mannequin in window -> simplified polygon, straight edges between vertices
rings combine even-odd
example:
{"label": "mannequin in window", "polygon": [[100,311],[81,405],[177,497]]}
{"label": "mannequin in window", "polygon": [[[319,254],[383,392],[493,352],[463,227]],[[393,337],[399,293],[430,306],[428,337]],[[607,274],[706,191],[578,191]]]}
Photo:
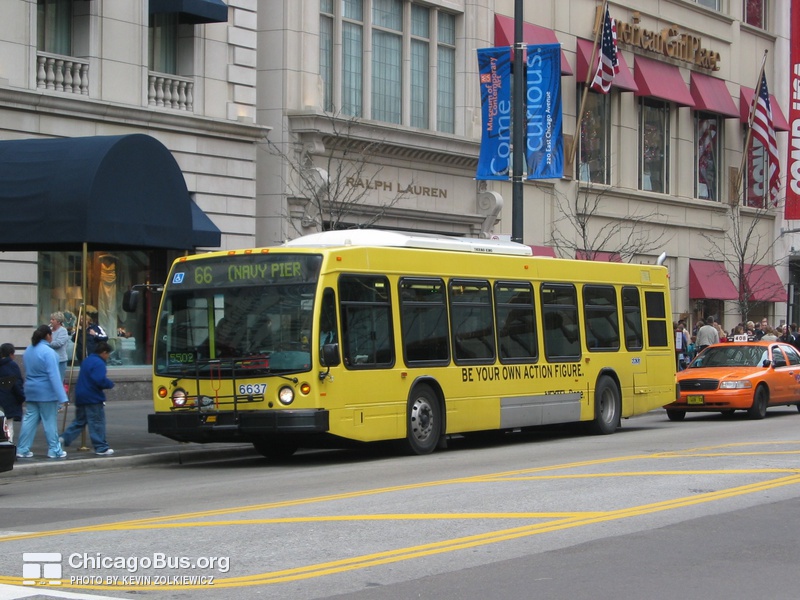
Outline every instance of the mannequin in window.
{"label": "mannequin in window", "polygon": [[117,274],[117,258],[111,254],[105,254],[98,257],[99,267],[99,280],[97,302],[98,311],[97,320],[98,325],[106,332],[116,332],[118,327]]}

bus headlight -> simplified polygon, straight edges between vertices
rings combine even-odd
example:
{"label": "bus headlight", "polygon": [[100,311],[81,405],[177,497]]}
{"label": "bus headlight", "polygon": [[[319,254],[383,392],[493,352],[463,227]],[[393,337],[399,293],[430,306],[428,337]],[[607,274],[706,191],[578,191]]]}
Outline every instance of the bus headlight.
{"label": "bus headlight", "polygon": [[177,388],[177,389],[173,391],[171,400],[174,407],[182,407],[186,406],[187,398],[186,391],[181,388]]}
{"label": "bus headlight", "polygon": [[278,397],[279,401],[284,405],[289,405],[293,402],[294,398],[294,391],[291,387],[285,386],[279,390]]}

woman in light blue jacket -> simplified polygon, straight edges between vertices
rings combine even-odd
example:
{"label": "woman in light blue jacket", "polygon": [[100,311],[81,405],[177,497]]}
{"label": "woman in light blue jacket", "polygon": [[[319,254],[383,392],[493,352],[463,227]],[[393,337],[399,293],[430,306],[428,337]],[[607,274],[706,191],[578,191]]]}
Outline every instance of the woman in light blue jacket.
{"label": "woman in light blue jacket", "polygon": [[58,407],[68,401],[59,370],[57,352],[50,347],[52,333],[48,325],[40,325],[33,334],[31,344],[26,350],[23,356],[25,371],[26,414],[23,419],[17,451],[17,458],[32,458],[33,454],[30,449],[35,437],[39,422],[42,423],[48,445],[48,457],[55,459],[65,458],[67,454],[62,448],[59,440],[57,422]]}

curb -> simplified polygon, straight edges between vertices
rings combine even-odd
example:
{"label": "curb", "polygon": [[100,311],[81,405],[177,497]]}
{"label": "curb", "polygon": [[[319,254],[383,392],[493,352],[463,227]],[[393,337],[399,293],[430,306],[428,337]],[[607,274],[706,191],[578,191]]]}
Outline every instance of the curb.
{"label": "curb", "polygon": [[32,477],[46,475],[61,475],[85,472],[94,472],[146,465],[167,464],[181,465],[233,459],[235,458],[260,456],[251,445],[242,446],[238,445],[232,447],[227,445],[222,447],[206,448],[180,448],[154,451],[149,453],[130,455],[117,455],[106,457],[97,456],[62,460],[44,459],[32,462],[27,462],[32,459],[17,459],[12,470],[0,475],[0,482],[10,477]]}

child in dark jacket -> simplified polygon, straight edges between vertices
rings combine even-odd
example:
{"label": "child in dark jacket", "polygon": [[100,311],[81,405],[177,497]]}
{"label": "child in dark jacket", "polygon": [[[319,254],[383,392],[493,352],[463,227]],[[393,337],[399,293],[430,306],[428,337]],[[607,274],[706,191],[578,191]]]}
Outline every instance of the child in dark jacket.
{"label": "child in dark jacket", "polygon": [[74,420],[67,428],[61,436],[60,441],[63,446],[68,446],[82,431],[84,427],[88,425],[89,435],[97,455],[108,456],[113,455],[114,451],[109,446],[106,440],[106,424],[104,406],[106,398],[104,390],[113,388],[115,384],[107,378],[107,362],[112,350],[107,342],[100,341],[96,345],[94,353],[90,355],[82,362],[75,390],[76,415]]}
{"label": "child in dark jacket", "polygon": [[6,417],[9,437],[9,441],[13,443],[14,431],[14,422],[19,422],[23,415],[22,406],[25,400],[22,375],[19,366],[14,360],[15,348],[13,344],[3,343],[0,347],[0,405]]}

